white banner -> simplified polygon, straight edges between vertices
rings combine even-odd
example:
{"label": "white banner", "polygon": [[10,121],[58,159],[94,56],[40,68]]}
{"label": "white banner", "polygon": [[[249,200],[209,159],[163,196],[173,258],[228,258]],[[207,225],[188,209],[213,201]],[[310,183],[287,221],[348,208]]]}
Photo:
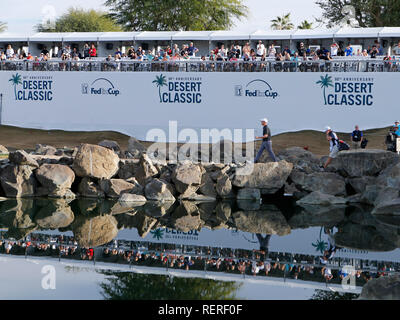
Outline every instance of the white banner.
{"label": "white banner", "polygon": [[400,79],[400,73],[291,73],[287,72],[267,73],[215,73],[95,72],[39,72],[1,71],[0,76],[0,91],[3,95],[3,124],[46,129],[81,130],[116,130],[144,140],[147,130],[158,127],[167,131],[169,121],[177,121],[179,128],[206,129],[261,129],[258,119],[267,117],[273,134],[307,129],[322,130],[327,124],[337,131],[351,132],[357,123],[362,130],[387,126],[399,117],[397,110],[397,85]]}

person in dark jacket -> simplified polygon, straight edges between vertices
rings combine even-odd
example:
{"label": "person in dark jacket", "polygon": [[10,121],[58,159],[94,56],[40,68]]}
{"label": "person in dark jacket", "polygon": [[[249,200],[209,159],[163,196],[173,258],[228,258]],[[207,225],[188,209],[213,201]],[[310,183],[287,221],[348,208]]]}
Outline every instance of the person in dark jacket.
{"label": "person in dark jacket", "polygon": [[363,135],[362,131],[359,130],[359,126],[357,125],[356,125],[354,130],[351,135],[352,147],[352,148],[356,150],[361,148],[361,143],[363,139]]}
{"label": "person in dark jacket", "polygon": [[267,150],[273,162],[277,162],[277,160],[274,153],[272,149],[271,134],[270,130],[267,124],[268,124],[268,119],[265,118],[260,120],[263,127],[263,136],[257,137],[255,138],[258,139],[262,139],[262,143],[254,161],[256,163],[257,163],[261,156],[264,150]]}

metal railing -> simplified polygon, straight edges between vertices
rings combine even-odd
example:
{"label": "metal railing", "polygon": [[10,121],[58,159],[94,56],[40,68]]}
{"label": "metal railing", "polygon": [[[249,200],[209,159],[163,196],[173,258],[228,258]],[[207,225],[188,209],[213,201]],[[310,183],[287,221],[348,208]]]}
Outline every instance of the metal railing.
{"label": "metal railing", "polygon": [[216,61],[204,60],[170,61],[145,61],[125,60],[115,61],[93,60],[82,60],[76,61],[64,60],[33,61],[29,60],[8,60],[0,62],[0,71],[83,71],[88,72],[95,71],[118,72],[229,72],[400,72],[400,60],[385,61],[381,59],[335,59],[330,61],[321,60],[293,61],[277,61],[273,60],[259,61]]}

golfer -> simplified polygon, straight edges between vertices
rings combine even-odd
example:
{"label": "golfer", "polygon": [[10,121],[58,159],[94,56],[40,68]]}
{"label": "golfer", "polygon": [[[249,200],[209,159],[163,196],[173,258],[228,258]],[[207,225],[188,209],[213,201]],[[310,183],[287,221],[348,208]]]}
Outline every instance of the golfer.
{"label": "golfer", "polygon": [[337,158],[336,157],[339,151],[339,144],[337,135],[332,130],[328,125],[324,130],[326,134],[326,137],[330,144],[330,153],[328,159],[323,167],[325,170],[330,163],[331,163],[333,158]]}
{"label": "golfer", "polygon": [[254,161],[256,163],[257,163],[261,156],[264,150],[267,150],[273,162],[277,162],[275,155],[272,149],[271,134],[270,130],[268,126],[268,119],[264,118],[260,120],[263,127],[263,136],[259,137],[255,137],[255,139],[262,139],[262,143]]}

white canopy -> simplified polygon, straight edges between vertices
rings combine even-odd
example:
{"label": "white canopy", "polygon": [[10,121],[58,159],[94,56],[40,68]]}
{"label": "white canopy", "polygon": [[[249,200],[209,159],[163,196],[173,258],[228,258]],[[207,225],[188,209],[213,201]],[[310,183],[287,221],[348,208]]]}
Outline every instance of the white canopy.
{"label": "white canopy", "polygon": [[70,33],[63,37],[63,41],[67,42],[76,41],[80,42],[93,41],[98,41],[99,37],[104,33],[92,32],[77,32],[73,33]]}
{"label": "white canopy", "polygon": [[244,33],[231,31],[215,31],[210,35],[210,39],[211,41],[230,40],[250,40],[250,36],[248,33]]}
{"label": "white canopy", "polygon": [[291,38],[291,34],[295,31],[293,30],[258,30],[250,35],[251,40],[288,40]]}
{"label": "white canopy", "polygon": [[64,37],[68,34],[64,33],[37,33],[30,37],[29,36],[29,41],[32,42],[62,42],[63,37]]}
{"label": "white canopy", "polygon": [[185,40],[183,41],[190,40],[188,41],[193,40],[207,41],[210,39],[210,35],[213,34],[214,31],[182,31],[177,33],[172,36],[172,40]]}
{"label": "white canopy", "polygon": [[335,38],[378,38],[379,36],[379,32],[383,30],[383,29],[384,28],[381,27],[377,28],[342,28],[335,33]]}
{"label": "white canopy", "polygon": [[12,34],[3,33],[1,34],[0,35],[0,42],[27,42],[28,40],[28,36]]}
{"label": "white canopy", "polygon": [[400,38],[400,27],[385,27],[379,32],[379,36],[383,38],[388,37],[395,37]]}
{"label": "white canopy", "polygon": [[327,29],[323,30],[317,29],[298,29],[291,35],[293,40],[294,39],[331,39],[335,36],[333,35],[340,29]]}
{"label": "white canopy", "polygon": [[105,32],[99,36],[99,41],[109,41],[113,42],[118,41],[134,41],[135,37],[141,32]]}
{"label": "white canopy", "polygon": [[159,41],[171,40],[173,35],[177,33],[179,33],[175,31],[144,31],[146,32],[142,32],[137,35],[136,36],[136,40],[139,41],[154,41],[161,40]]}

